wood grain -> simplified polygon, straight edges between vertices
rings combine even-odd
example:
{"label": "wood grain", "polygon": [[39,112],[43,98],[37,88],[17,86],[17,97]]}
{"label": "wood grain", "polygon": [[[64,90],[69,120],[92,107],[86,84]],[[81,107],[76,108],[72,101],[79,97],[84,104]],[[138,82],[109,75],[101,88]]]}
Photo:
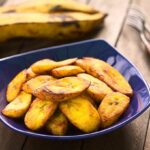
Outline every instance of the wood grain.
{"label": "wood grain", "polygon": [[13,150],[11,149],[16,150],[20,150],[24,141],[25,137],[25,136],[19,134],[9,129],[3,124],[2,123],[1,121],[0,123],[0,150]]}
{"label": "wood grain", "polygon": [[59,149],[64,150],[79,150],[81,145],[81,141],[53,141],[44,139],[28,138],[27,142],[26,142],[24,147],[23,150],[42,150],[40,149],[47,150],[61,150]]}
{"label": "wood grain", "polygon": [[[147,132],[147,135],[145,141],[144,150],[149,150],[150,148],[150,123],[149,124]],[[150,121],[150,117],[149,120]]]}
{"label": "wood grain", "polygon": [[93,6],[99,10],[104,12],[108,13],[108,17],[106,19],[105,25],[103,29],[97,36],[97,38],[102,38],[106,40],[114,46],[120,33],[122,27],[124,23],[124,21],[127,11],[127,9],[130,3],[130,0],[120,1],[122,0],[117,0],[113,1],[109,0],[91,0],[90,3]]}
{"label": "wood grain", "polygon": [[[128,38],[129,45],[127,45],[126,51],[122,49],[121,49],[122,53],[130,58],[135,63],[138,68],[142,73],[149,84],[150,86],[150,57],[146,52],[146,50],[144,46],[140,40],[139,35],[135,30],[130,27],[126,26],[122,35],[122,37],[119,45],[122,47],[127,40]],[[143,149],[146,150],[150,150],[150,125],[149,121],[150,117],[150,113],[149,115],[150,110],[149,110],[138,119],[142,120],[139,122],[144,126],[141,128],[139,128],[139,129],[141,133],[140,137],[142,138],[143,137],[142,141],[144,142],[143,145]],[[138,6],[146,15],[146,20],[150,25],[150,17],[148,11],[149,13],[150,5],[150,1],[148,0],[134,0],[132,6]],[[129,33],[129,31],[132,36],[127,35],[127,33]],[[145,123],[145,124],[142,122],[144,119]],[[147,132],[144,136],[143,134],[146,132]],[[149,130],[145,131],[147,127],[147,129]],[[142,133],[143,131],[144,133]],[[142,134],[143,136],[141,136]]]}

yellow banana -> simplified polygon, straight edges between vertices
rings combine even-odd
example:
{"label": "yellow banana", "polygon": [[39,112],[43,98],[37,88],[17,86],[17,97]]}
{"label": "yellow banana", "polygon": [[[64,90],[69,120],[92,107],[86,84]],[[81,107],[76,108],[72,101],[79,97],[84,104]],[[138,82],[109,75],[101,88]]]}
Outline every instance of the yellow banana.
{"label": "yellow banana", "polygon": [[85,36],[85,34],[90,32],[99,27],[103,21],[106,15],[102,13],[89,14],[78,12],[63,12],[59,13],[46,14],[40,13],[14,13],[0,14],[0,34],[1,32],[0,40],[1,42],[9,39],[19,37],[40,38],[47,38],[53,41],[64,40],[62,41],[67,40],[76,39]]}
{"label": "yellow banana", "polygon": [[75,11],[89,13],[96,13],[97,11],[91,7],[87,5],[83,4],[70,0],[40,0],[32,0],[32,1],[25,4],[10,6],[6,6],[0,7],[0,13],[18,12],[19,13],[30,12],[28,13],[35,12],[46,13],[62,11]]}

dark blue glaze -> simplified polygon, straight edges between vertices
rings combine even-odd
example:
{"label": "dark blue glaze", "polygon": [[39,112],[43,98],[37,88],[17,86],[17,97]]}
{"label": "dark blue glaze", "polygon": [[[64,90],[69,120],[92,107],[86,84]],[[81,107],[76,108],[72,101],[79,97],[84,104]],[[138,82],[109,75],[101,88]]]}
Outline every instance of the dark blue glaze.
{"label": "dark blue glaze", "polygon": [[26,128],[22,121],[18,121],[8,118],[4,116],[0,113],[0,117],[1,121],[9,127],[14,130],[22,133],[28,135],[45,138],[59,140],[67,140],[80,139],[92,137],[99,135],[105,134],[117,129],[127,124],[140,115],[149,107],[150,103],[150,94],[148,86],[143,77],[132,63],[130,62],[115,49],[103,40],[90,40],[66,45],[65,45],[37,50],[32,52],[29,52],[22,54],[5,58],[0,60],[0,112],[6,105],[7,104],[5,96],[6,89],[7,85],[12,78],[20,71],[30,66],[34,62],[40,59],[45,58],[50,58],[56,60],[61,60],[74,57],[78,57],[80,58],[86,56],[95,57],[103,60],[107,62],[113,66],[121,72],[130,83],[134,91],[134,95],[131,100],[130,106],[123,116],[115,124],[108,128],[95,132],[87,134],[81,133],[77,131],[73,132],[69,132],[69,134],[65,136],[57,136],[51,135],[44,131],[34,132],[31,131]]}

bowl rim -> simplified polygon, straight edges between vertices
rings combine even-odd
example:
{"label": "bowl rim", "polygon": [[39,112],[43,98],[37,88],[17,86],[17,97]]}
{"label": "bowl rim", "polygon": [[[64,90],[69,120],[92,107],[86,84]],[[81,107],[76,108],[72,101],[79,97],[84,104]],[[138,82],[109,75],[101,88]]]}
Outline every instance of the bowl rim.
{"label": "bowl rim", "polygon": [[140,75],[141,79],[145,85],[146,89],[148,90],[149,100],[149,101],[145,107],[139,112],[125,120],[117,124],[115,124],[109,127],[102,130],[99,130],[91,133],[87,133],[76,135],[67,135],[63,136],[51,135],[50,133],[50,135],[38,133],[31,131],[25,131],[17,128],[7,122],[3,117],[2,113],[0,113],[0,121],[2,122],[8,127],[13,130],[23,134],[35,137],[44,138],[54,140],[78,140],[87,138],[91,138],[95,136],[107,134],[124,126],[133,120],[138,117],[150,107],[150,88],[148,84],[145,80],[142,74],[141,73],[134,64],[118,51],[117,50],[116,48],[111,45],[106,41],[103,39],[91,39],[87,40],[65,44],[57,46],[55,46],[44,48],[39,49],[34,51],[35,50],[33,50],[29,52],[25,52],[20,54],[15,54],[17,55],[10,56],[0,59],[0,62],[3,61],[13,58],[14,58],[27,55],[30,54],[39,53],[45,51],[49,51],[55,48],[62,48],[62,47],[78,45],[91,42],[103,42],[108,45],[116,52],[122,57],[131,65],[135,68],[139,75]]}

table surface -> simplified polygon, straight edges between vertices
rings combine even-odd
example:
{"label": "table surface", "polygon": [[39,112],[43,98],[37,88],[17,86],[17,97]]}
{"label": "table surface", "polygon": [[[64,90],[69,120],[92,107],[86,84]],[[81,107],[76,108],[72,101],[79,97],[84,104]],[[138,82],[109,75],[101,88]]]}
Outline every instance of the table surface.
{"label": "table surface", "polygon": [[[70,150],[128,150],[150,150],[150,127],[149,123],[150,113],[149,109],[135,120],[130,123],[124,127],[118,130],[106,135],[101,136],[86,140],[70,141],[54,141],[34,138],[19,134],[6,127],[4,124],[0,123],[0,150],[46,150],[50,149],[53,150],[57,149]],[[131,6],[136,5],[138,6],[146,12],[149,12],[150,6],[150,0],[77,0],[90,5],[109,14],[106,20],[104,28],[93,38],[103,38],[117,48],[117,49],[137,66],[144,76],[148,83],[150,83],[150,56],[147,55],[145,48],[140,39],[139,34],[136,30],[130,27],[126,23],[126,17]],[[20,39],[16,41],[10,41],[7,43],[0,44],[0,58],[1,58],[30,50],[37,49],[54,45],[48,41],[44,41],[40,42],[36,40],[31,42],[30,40]],[[12,5],[22,3],[26,3],[31,0],[8,0],[2,4],[5,5]],[[150,15],[145,18],[150,22]]]}

